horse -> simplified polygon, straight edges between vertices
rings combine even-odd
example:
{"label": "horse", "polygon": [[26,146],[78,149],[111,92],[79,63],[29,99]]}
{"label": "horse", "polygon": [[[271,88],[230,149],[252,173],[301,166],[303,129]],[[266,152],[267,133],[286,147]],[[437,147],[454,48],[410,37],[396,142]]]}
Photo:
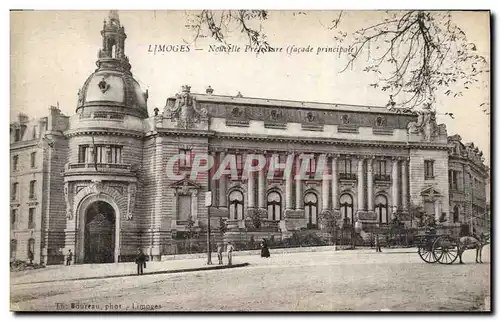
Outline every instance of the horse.
{"label": "horse", "polygon": [[459,239],[458,252],[460,262],[458,263],[463,264],[462,255],[465,250],[476,249],[476,263],[482,263],[482,251],[483,247],[489,243],[490,236],[482,233],[480,235],[464,236]]}

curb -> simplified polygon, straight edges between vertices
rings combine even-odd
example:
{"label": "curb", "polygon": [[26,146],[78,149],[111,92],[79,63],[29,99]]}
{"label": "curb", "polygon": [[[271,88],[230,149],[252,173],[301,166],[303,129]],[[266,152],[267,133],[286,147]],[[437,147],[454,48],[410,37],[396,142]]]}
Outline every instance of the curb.
{"label": "curb", "polygon": [[[142,275],[170,274],[186,272],[207,271],[211,270],[232,269],[230,268],[244,267],[250,265],[249,263],[238,263],[240,264],[226,265],[218,265],[202,267],[194,268],[190,268],[171,270],[147,272]],[[132,273],[129,274],[111,275],[107,276],[87,277],[67,279],[52,280],[42,281],[14,283],[11,283],[11,285],[19,285],[34,284],[49,283],[67,281],[92,280],[124,277],[137,276],[139,275]]]}

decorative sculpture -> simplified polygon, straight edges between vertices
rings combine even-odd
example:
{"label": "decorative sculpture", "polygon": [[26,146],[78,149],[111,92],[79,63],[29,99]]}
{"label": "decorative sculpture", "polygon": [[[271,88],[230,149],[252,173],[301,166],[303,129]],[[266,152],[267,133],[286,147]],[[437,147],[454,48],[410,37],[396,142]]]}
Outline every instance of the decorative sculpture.
{"label": "decorative sculpture", "polygon": [[128,185],[128,204],[126,220],[132,220],[135,207],[136,191],[136,184],[132,183]]}
{"label": "decorative sculpture", "polygon": [[194,97],[190,93],[190,86],[184,85],[186,86],[182,86],[182,92],[176,95],[175,100],[169,98],[165,111],[165,118],[170,119],[175,122],[177,122],[177,127],[186,129],[194,127],[199,123],[208,122],[208,111],[204,108],[199,108]]}
{"label": "decorative sculpture", "polygon": [[64,192],[66,207],[66,217],[68,220],[72,220],[73,219],[73,215],[71,205],[71,203],[69,191],[69,183],[66,183],[64,186]]}
{"label": "decorative sculpture", "polygon": [[109,84],[105,81],[105,77],[103,77],[101,81],[98,84],[98,86],[102,93],[104,93],[110,88],[110,84]]}
{"label": "decorative sculpture", "polygon": [[416,122],[410,122],[407,127],[408,133],[413,134],[419,134],[423,135],[424,141],[430,142],[435,135],[436,137],[436,132],[438,128],[436,121],[436,115],[435,111],[431,110],[430,104],[424,104],[424,105],[421,111],[417,111],[418,118]]}

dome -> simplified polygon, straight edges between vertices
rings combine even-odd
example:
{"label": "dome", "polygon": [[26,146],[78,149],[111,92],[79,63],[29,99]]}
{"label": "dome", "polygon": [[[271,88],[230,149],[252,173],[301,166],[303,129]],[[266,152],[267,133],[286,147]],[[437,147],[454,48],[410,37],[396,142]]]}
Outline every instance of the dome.
{"label": "dome", "polygon": [[84,109],[88,112],[105,112],[126,114],[143,118],[148,118],[147,107],[148,92],[142,92],[139,84],[133,77],[130,71],[131,67],[128,58],[125,54],[125,42],[126,36],[123,25],[121,26],[117,12],[112,10],[109,15],[108,19],[104,21],[104,25],[101,32],[102,40],[102,46],[98,52],[98,59],[96,63],[98,68],[94,73],[90,75],[78,93],[78,102],[76,112],[82,114]]}
{"label": "dome", "polygon": [[128,109],[132,109],[136,110],[141,114],[147,114],[147,106],[146,101],[147,97],[147,93],[142,92],[140,86],[134,78],[129,74],[121,71],[109,70],[99,70],[89,76],[80,92],[77,110],[83,107],[100,106],[122,107],[124,112]]}

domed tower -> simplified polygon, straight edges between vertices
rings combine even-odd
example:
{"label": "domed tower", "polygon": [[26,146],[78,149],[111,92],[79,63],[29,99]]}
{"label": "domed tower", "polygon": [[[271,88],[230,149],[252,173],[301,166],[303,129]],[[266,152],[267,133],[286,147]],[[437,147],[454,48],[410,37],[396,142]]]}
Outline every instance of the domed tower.
{"label": "domed tower", "polygon": [[141,190],[138,174],[142,167],[144,127],[147,116],[147,92],[143,93],[139,85],[132,75],[131,66],[125,53],[125,44],[126,34],[116,11],[111,11],[105,21],[101,32],[102,46],[98,52],[97,69],[88,78],[78,93],[77,113],[70,119],[70,129],[65,132],[69,145],[69,154],[64,173],[64,192],[66,209],[65,250],[71,249],[74,254],[76,263],[104,263],[124,261],[133,258],[140,244],[139,229],[141,214],[135,204]]}
{"label": "domed tower", "polygon": [[131,68],[128,58],[125,54],[125,42],[126,36],[124,27],[120,23],[117,11],[111,11],[108,17],[104,22],[103,28],[101,32],[102,40],[102,47],[98,52],[97,69],[86,81],[78,96],[78,103],[76,112],[82,114],[97,111],[106,111],[119,113],[138,117],[143,119],[148,117],[147,108],[147,100],[148,96],[147,91],[143,93],[137,81],[132,77]]}

